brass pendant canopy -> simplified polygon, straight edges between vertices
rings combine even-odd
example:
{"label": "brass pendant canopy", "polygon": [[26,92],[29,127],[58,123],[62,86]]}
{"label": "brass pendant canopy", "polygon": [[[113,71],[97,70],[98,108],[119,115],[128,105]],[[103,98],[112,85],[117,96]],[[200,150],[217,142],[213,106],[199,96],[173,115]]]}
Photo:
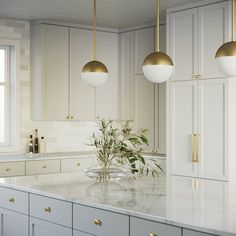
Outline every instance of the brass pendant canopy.
{"label": "brass pendant canopy", "polygon": [[148,55],[145,59],[143,63],[143,66],[150,65],[173,65],[173,63],[170,57],[166,54],[162,52],[158,51],[156,52],[154,52]]}
{"label": "brass pendant canopy", "polygon": [[82,73],[83,71],[83,73],[90,72],[97,72],[108,73],[107,67],[101,62],[96,60],[94,60],[89,62],[83,67]]}

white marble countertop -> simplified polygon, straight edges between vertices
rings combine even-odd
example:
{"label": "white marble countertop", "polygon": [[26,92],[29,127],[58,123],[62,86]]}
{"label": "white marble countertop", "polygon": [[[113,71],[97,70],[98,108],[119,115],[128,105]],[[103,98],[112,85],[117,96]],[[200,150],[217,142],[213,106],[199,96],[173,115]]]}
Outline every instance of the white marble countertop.
{"label": "white marble countertop", "polygon": [[90,179],[79,173],[68,173],[66,174],[57,174],[36,176],[14,177],[0,179],[0,185],[32,193],[39,194],[72,202],[96,207],[143,218],[195,230],[218,235],[236,235],[236,183],[231,183],[207,180],[192,180],[191,178],[177,177],[165,177],[161,176],[155,179],[151,177],[143,177],[134,182],[130,182],[126,177],[118,181],[108,183],[108,185],[95,183],[94,179]]}
{"label": "white marble countertop", "polygon": [[[57,152],[59,153],[55,153],[35,154],[31,154],[27,153],[23,154],[0,154],[0,163],[3,162],[21,161],[38,160],[56,159],[60,158],[60,159],[64,158],[89,157],[94,157],[96,156],[94,152]],[[146,157],[153,157],[165,160],[165,155],[160,154],[160,155],[157,154],[153,155],[146,153],[144,153],[143,156]]]}

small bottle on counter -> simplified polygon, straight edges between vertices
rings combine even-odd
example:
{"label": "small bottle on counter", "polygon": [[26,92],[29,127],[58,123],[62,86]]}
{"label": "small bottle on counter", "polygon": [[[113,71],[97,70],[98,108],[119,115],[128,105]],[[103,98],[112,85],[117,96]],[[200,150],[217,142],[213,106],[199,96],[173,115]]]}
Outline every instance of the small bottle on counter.
{"label": "small bottle on counter", "polygon": [[39,144],[38,133],[38,129],[35,129],[35,133],[34,144],[34,152],[35,154],[39,153]]}
{"label": "small bottle on counter", "polygon": [[42,136],[40,140],[40,146],[39,144],[40,148],[40,153],[45,153],[46,151],[46,145],[44,137]]}
{"label": "small bottle on counter", "polygon": [[33,135],[30,135],[29,148],[28,150],[30,154],[33,154],[34,150],[33,139]]}

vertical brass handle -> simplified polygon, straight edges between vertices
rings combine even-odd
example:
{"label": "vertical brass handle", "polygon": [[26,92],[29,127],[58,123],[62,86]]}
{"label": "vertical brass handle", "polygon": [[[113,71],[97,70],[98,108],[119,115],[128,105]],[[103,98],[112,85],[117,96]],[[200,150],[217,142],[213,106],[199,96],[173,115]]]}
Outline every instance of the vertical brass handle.
{"label": "vertical brass handle", "polygon": [[195,157],[195,146],[196,138],[196,134],[192,134],[192,162],[195,163],[196,162]]}
{"label": "vertical brass handle", "polygon": [[12,203],[16,202],[15,201],[15,200],[12,196],[10,199],[9,197],[9,202]]}
{"label": "vertical brass handle", "polygon": [[102,225],[102,221],[98,219],[95,219],[94,222],[95,225],[101,226]]}
{"label": "vertical brass handle", "polygon": [[199,160],[199,136],[201,135],[197,134],[196,135],[196,161],[198,164]]}

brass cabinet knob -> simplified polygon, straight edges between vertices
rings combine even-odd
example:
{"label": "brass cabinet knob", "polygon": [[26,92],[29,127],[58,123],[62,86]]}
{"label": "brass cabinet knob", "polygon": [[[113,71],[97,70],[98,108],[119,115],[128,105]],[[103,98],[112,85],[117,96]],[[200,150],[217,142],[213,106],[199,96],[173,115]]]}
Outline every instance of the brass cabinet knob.
{"label": "brass cabinet knob", "polygon": [[77,166],[80,166],[80,163],[78,161]]}
{"label": "brass cabinet knob", "polygon": [[69,117],[73,120],[74,118],[74,116]]}
{"label": "brass cabinet knob", "polygon": [[201,75],[197,75],[197,79],[201,79]]}
{"label": "brass cabinet knob", "polygon": [[46,169],[48,167],[45,165],[41,168]]}
{"label": "brass cabinet knob", "polygon": [[196,75],[192,75],[192,79],[197,79],[197,76]]}
{"label": "brass cabinet knob", "polygon": [[158,236],[158,235],[154,233],[150,233],[149,236]]}
{"label": "brass cabinet knob", "polygon": [[102,225],[102,221],[98,219],[95,219],[94,222],[95,225],[101,226]]}
{"label": "brass cabinet knob", "polygon": [[52,211],[50,207],[45,207],[44,210],[46,213],[51,213],[51,211]]}
{"label": "brass cabinet knob", "polygon": [[6,168],[5,171],[8,172],[10,171],[10,168]]}
{"label": "brass cabinet knob", "polygon": [[15,201],[15,200],[12,196],[10,199],[9,197],[9,202],[12,203],[16,202]]}
{"label": "brass cabinet knob", "polygon": [[66,119],[69,120],[70,118],[69,114],[67,117],[66,115]]}

